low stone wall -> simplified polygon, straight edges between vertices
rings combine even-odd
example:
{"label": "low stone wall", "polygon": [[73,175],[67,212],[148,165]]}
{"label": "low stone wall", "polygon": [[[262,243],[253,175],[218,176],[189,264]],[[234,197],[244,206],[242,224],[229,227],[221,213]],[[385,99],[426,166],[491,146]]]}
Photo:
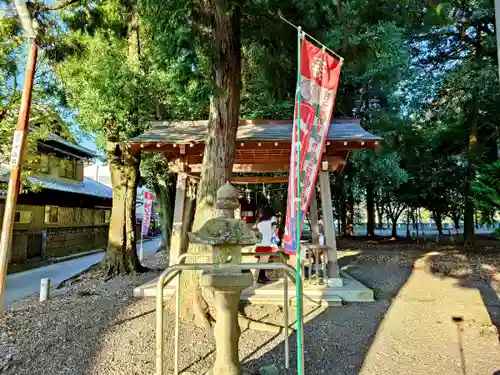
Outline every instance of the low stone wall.
{"label": "low stone wall", "polygon": [[109,226],[107,225],[100,226],[80,227],[52,228],[33,230],[14,230],[10,258],[9,263],[22,263],[29,259],[38,258],[44,259],[52,257],[60,257],[84,251],[98,249],[106,246]]}
{"label": "low stone wall", "polygon": [[45,257],[59,257],[79,252],[101,248],[107,245],[108,229],[109,228],[106,224],[105,226],[85,227],[72,227],[66,228],[48,229],[47,232],[45,252]]}
{"label": "low stone wall", "polygon": [[[80,252],[98,249],[106,246],[108,238],[109,225],[98,225],[100,226],[78,227],[52,228],[37,229],[35,230],[15,229],[13,235],[13,240],[9,263],[22,263],[29,259],[38,258],[44,259],[54,257],[60,257]],[[140,239],[140,234],[141,224],[136,224],[136,236],[138,242]]]}

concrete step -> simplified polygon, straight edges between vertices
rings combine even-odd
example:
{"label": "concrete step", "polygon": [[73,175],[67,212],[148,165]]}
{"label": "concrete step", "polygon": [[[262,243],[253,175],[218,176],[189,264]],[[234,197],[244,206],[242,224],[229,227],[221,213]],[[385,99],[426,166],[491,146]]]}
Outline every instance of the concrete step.
{"label": "concrete step", "polygon": [[[374,300],[373,291],[356,280],[346,273],[341,272],[343,287],[331,287],[324,285],[311,285],[306,283],[304,287],[304,304],[312,304],[325,303],[331,306],[337,306],[344,302],[370,302]],[[259,284],[255,284],[251,287],[243,291],[241,299],[246,300],[254,304],[262,304],[283,305],[284,301],[283,290],[283,278],[277,281],[266,285]],[[157,278],[134,289],[134,296],[139,297],[155,297]],[[164,299],[171,299],[175,294],[175,281],[164,289]],[[295,285],[289,281],[288,286],[288,291],[290,303],[295,305]]]}

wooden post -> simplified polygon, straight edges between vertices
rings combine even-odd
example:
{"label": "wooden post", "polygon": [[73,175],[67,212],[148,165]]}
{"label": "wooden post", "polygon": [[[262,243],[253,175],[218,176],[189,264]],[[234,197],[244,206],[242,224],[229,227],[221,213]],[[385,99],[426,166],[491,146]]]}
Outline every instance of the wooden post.
{"label": "wooden post", "polygon": [[10,175],[5,203],[2,230],[0,241],[0,315],[3,315],[3,301],[7,275],[8,261],[9,261],[17,199],[21,184],[21,174],[26,142],[29,130],[28,126],[32,93],[37,60],[38,48],[34,40],[30,40],[28,59],[24,79],[24,83],[17,127],[14,133],[10,163]]}
{"label": "wooden post", "polygon": [[332,201],[329,177],[328,166],[323,166],[322,170],[319,173],[319,177],[321,197],[325,243],[329,248],[328,253],[328,286],[341,287],[342,285],[337,259],[337,250],[335,232],[335,227],[333,213]]}
{"label": "wooden post", "polygon": [[318,211],[317,202],[316,187],[315,185],[312,189],[311,194],[311,198],[309,207],[310,215],[311,227],[311,231],[312,243],[317,245],[318,243],[319,245],[319,228]]}
{"label": "wooden post", "polygon": [[[311,192],[311,198],[309,208],[310,215],[311,237],[311,241],[313,245],[319,245],[319,227],[318,212],[316,192],[316,186],[313,186]],[[309,271],[309,279],[311,279],[312,273],[312,268],[311,259],[314,253],[316,255],[313,247],[309,248],[305,246],[303,251],[307,252],[306,253],[306,258],[308,259]],[[316,272],[316,280],[318,280],[318,260],[316,256],[315,274]]]}
{"label": "wooden post", "polygon": [[175,264],[176,260],[181,254],[183,246],[184,220],[185,203],[187,191],[187,174],[184,172],[179,172],[177,176],[177,181],[175,197],[174,210],[173,218],[171,239],[169,259],[169,265]]}

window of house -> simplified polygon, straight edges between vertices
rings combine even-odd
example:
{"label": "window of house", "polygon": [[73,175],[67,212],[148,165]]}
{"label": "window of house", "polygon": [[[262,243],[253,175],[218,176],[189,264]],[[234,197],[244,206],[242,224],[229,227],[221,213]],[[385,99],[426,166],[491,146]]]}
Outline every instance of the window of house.
{"label": "window of house", "polygon": [[83,162],[80,160],[75,160],[74,163],[75,175],[75,179],[79,180],[79,181],[83,180],[83,175],[84,169]]}
{"label": "window of house", "polygon": [[99,215],[100,217],[99,222],[102,223],[106,223],[106,211],[104,210],[100,210]]}
{"label": "window of house", "polygon": [[28,224],[32,222],[32,212],[30,211],[16,211],[15,213],[14,222],[20,224]]}
{"label": "window of house", "polygon": [[109,224],[110,222],[111,212],[112,211],[108,210],[103,211],[105,212],[105,223]]}
{"label": "window of house", "polygon": [[74,209],[74,220],[75,222],[79,222],[83,221],[83,209],[78,207]]}
{"label": "window of house", "polygon": [[61,163],[60,172],[60,176],[72,179],[76,179],[76,166],[74,161],[70,160],[63,160]]}
{"label": "window of house", "polygon": [[56,206],[45,206],[45,223],[57,223],[58,221],[58,207]]}
{"label": "window of house", "polygon": [[40,172],[46,173],[50,173],[50,156],[46,154],[42,154],[40,157],[40,166],[39,168]]}

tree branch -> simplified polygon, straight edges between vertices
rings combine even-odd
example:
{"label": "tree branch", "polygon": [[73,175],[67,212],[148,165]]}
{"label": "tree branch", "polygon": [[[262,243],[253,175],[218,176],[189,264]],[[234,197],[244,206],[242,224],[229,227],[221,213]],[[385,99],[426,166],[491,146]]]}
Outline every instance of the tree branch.
{"label": "tree branch", "polygon": [[61,2],[49,5],[36,4],[32,2],[26,2],[27,7],[31,9],[35,9],[38,11],[50,11],[63,9],[71,5],[81,2],[81,0],[63,0]]}

